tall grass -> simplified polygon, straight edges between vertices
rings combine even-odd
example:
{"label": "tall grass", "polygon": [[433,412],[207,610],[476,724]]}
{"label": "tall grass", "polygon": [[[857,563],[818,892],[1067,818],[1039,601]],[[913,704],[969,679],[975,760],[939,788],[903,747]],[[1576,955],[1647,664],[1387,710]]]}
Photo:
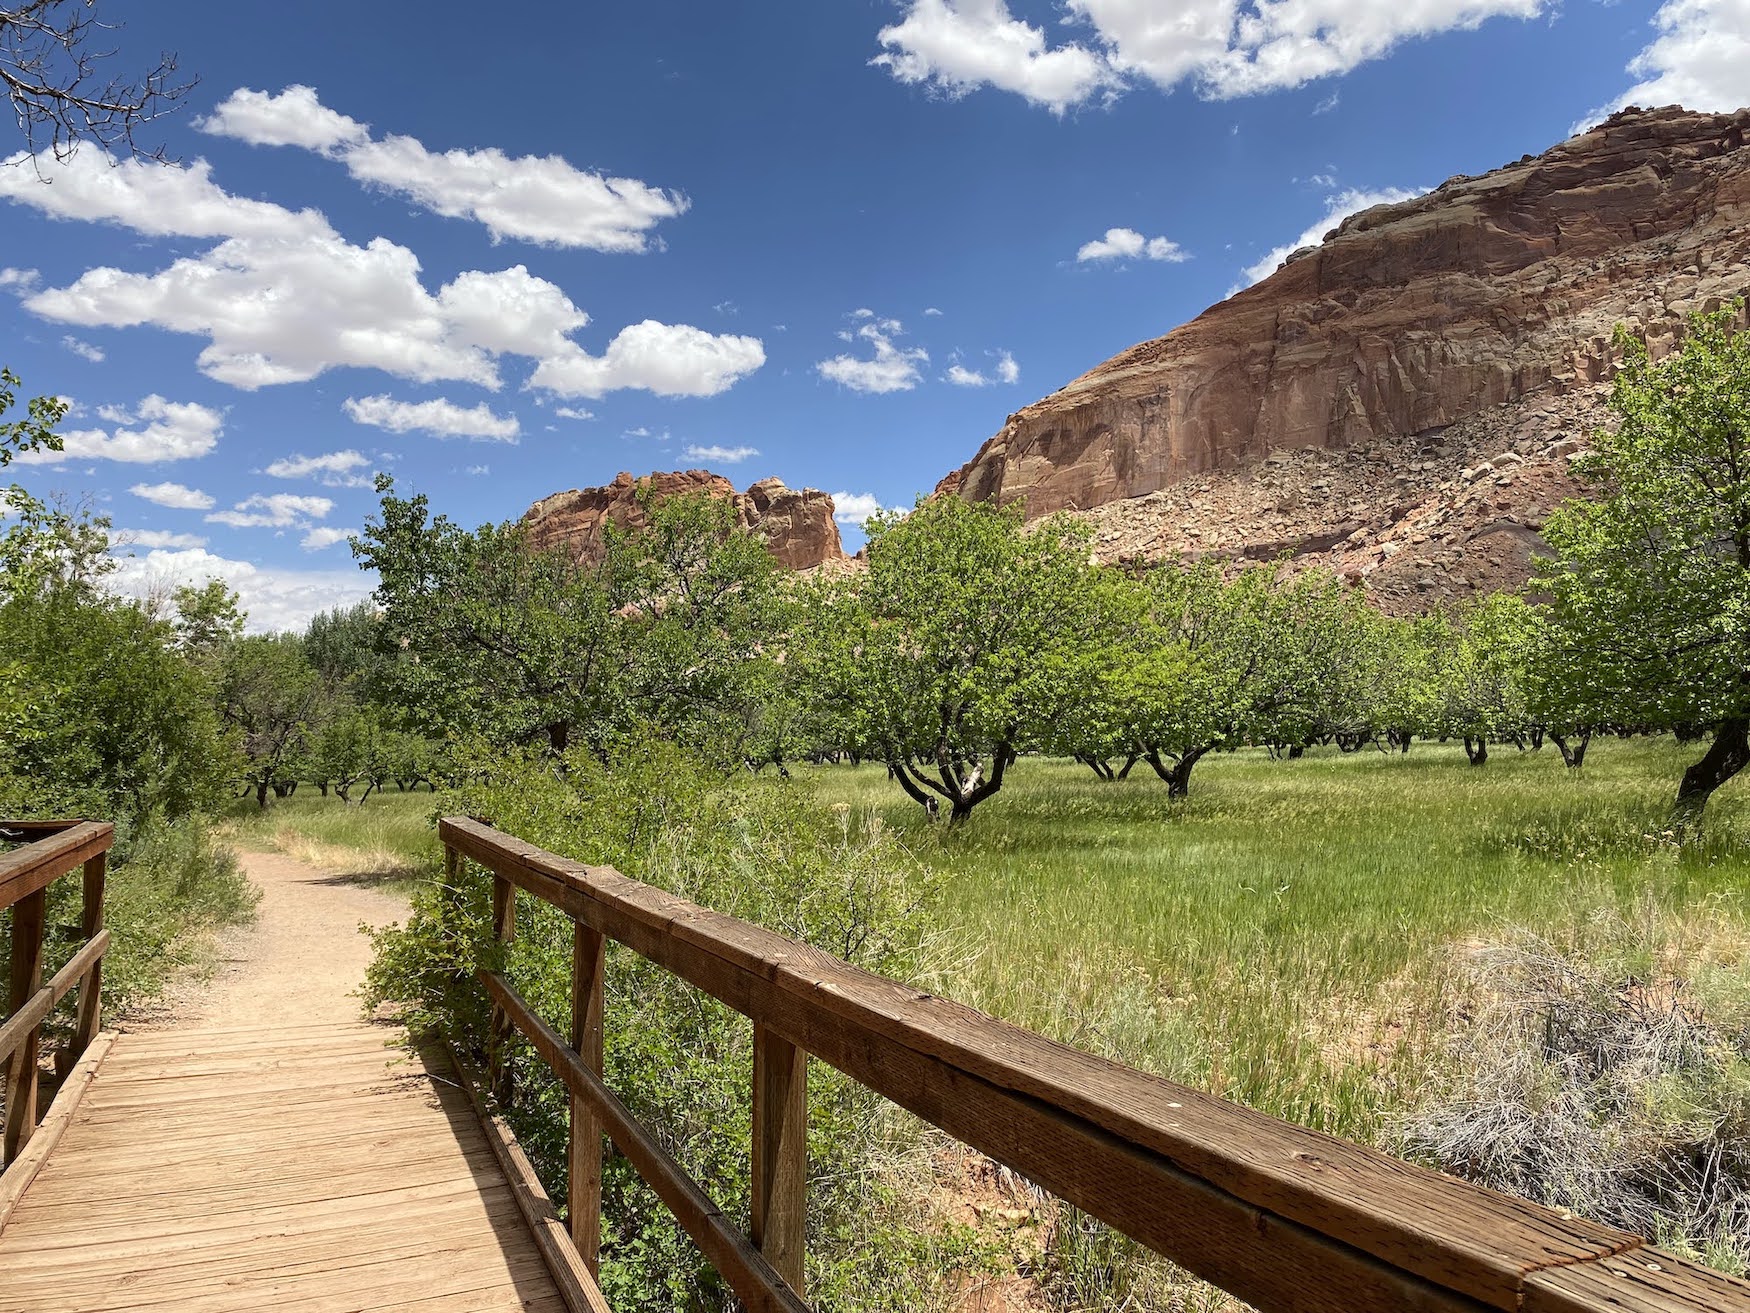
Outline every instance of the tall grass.
{"label": "tall grass", "polygon": [[406,878],[409,882],[438,863],[442,854],[434,826],[442,796],[423,791],[374,793],[361,802],[346,803],[335,797],[324,798],[314,789],[301,789],[291,798],[272,800],[266,810],[259,809],[252,799],[234,801],[224,815],[220,827],[226,838],[240,846],[280,852],[319,867],[351,874]]}

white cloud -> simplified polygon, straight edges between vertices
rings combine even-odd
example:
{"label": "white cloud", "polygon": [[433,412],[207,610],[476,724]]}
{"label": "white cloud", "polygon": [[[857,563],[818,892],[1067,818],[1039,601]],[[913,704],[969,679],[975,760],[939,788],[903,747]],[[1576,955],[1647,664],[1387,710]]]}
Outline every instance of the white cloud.
{"label": "white cloud", "polygon": [[729,447],[718,445],[699,445],[689,444],[683,450],[683,456],[687,459],[732,464],[743,462],[749,458],[760,454],[757,448],[744,445]]}
{"label": "white cloud", "polygon": [[943,311],[938,308],[932,306],[925,309],[922,313],[927,317],[939,317],[943,315]]}
{"label": "white cloud", "polygon": [[[758,338],[712,335],[687,325],[634,324],[622,330],[601,358],[590,355],[569,337],[590,320],[559,288],[519,266],[494,272],[466,271],[432,294],[420,280],[420,263],[412,251],[381,236],[360,247],[340,238],[314,210],[295,215],[279,207],[228,196],[207,179],[206,166],[110,165],[95,152],[81,152],[45,186],[28,169],[0,168],[0,193],[68,218],[111,219],[148,235],[223,236],[214,248],[147,275],[105,266],[89,270],[71,285],[34,292],[24,300],[27,310],[60,323],[90,327],[153,326],[207,338],[197,362],[207,376],[243,389],[310,380],[336,366],[372,368],[417,382],[462,381],[493,389],[501,386],[497,357],[514,354],[537,359],[536,384],[569,395],[597,396],[612,389],[642,387],[668,395],[712,395],[765,363]],[[27,174],[31,189],[17,192]]]}
{"label": "white cloud", "polygon": [[384,394],[361,398],[347,398],[342,405],[346,414],[356,422],[384,429],[398,434],[419,431],[442,437],[459,437],[514,442],[521,430],[516,416],[498,416],[484,403],[465,408],[443,398],[414,403],[398,401]]}
{"label": "white cloud", "polygon": [[62,339],[62,345],[71,352],[92,363],[102,363],[106,358],[105,352],[100,348],[69,335],[64,335]]}
{"label": "white cloud", "polygon": [[559,406],[554,408],[553,412],[556,417],[580,421],[593,419],[596,417],[594,413],[586,409],[567,406]]}
{"label": "white cloud", "polygon": [[248,615],[247,628],[254,633],[303,628],[314,614],[337,606],[350,605],[365,598],[374,590],[374,578],[354,568],[322,570],[282,570],[218,556],[204,549],[193,548],[182,550],[152,550],[144,556],[119,556],[117,569],[105,580],[116,592],[138,597],[161,596],[172,587],[219,578],[237,592]]}
{"label": "white cloud", "polygon": [[1387,188],[1374,191],[1364,191],[1353,189],[1328,197],[1324,216],[1310,226],[1295,239],[1273,249],[1241,272],[1243,282],[1230,289],[1229,296],[1243,287],[1254,285],[1275,272],[1291,253],[1304,247],[1321,245],[1328,232],[1349,216],[1382,204],[1395,204],[1410,200],[1425,193],[1426,189]]}
{"label": "white cloud", "polygon": [[205,517],[208,521],[234,527],[308,528],[310,521],[325,518],[335,505],[331,499],[320,496],[275,493],[253,495],[239,502],[230,510],[212,512]]}
{"label": "white cloud", "polygon": [[1651,20],[1659,35],[1628,65],[1628,72],[1639,80],[1609,107],[1611,111],[1634,103],[1648,108],[1676,103],[1695,111],[1728,112],[1750,104],[1750,0],[1667,0]]}
{"label": "white cloud", "polygon": [[946,381],[957,386],[968,387],[983,387],[996,383],[1013,384],[1019,381],[1020,373],[1018,364],[1010,352],[1004,350],[991,353],[995,358],[995,363],[989,372],[971,370],[957,361],[950,366],[945,376]]}
{"label": "white cloud", "polygon": [[1163,236],[1148,238],[1136,230],[1122,227],[1115,227],[1107,230],[1103,238],[1087,242],[1079,248],[1076,257],[1079,262],[1136,259],[1175,263],[1185,261],[1191,258],[1176,243]]}
{"label": "white cloud", "polygon": [[574,345],[541,361],[529,380],[529,386],[569,397],[598,398],[613,390],[641,388],[662,396],[714,396],[765,364],[763,345],[757,338],[737,335],[715,335],[689,325],[668,325],[650,319],[622,328],[599,358]]}
{"label": "white cloud", "polygon": [[875,317],[872,311],[860,309],[852,316],[865,321],[855,331],[855,337],[869,343],[874,351],[873,357],[866,359],[844,354],[817,363],[816,369],[823,377],[859,392],[880,394],[913,390],[921,379],[921,366],[930,360],[924,348],[901,348],[892,339],[904,331],[900,321]]}
{"label": "white cloud", "polygon": [[40,281],[40,273],[35,269],[22,269],[8,266],[0,269],[0,290],[11,291],[14,295],[23,296],[34,290]]}
{"label": "white cloud", "polygon": [[298,455],[279,459],[268,465],[264,472],[268,476],[282,479],[315,478],[326,486],[341,487],[368,487],[371,481],[359,472],[370,465],[369,459],[356,450],[347,450],[313,456]]}
{"label": "white cloud", "polygon": [[20,463],[51,464],[77,458],[105,459],[131,463],[152,463],[201,457],[212,451],[222,430],[223,413],[197,403],[175,403],[153,393],[141,401],[135,411],[136,421],[144,421],[144,428],[86,429],[62,433],[63,449],[60,453],[41,450],[20,453],[13,458]]}
{"label": "white cloud", "polygon": [[1026,100],[1060,114],[1100,92],[1117,90],[1122,78],[1104,53],[1074,43],[1048,48],[1044,31],[1014,17],[1004,0],[912,0],[901,22],[883,28],[876,37],[885,50],[870,62],[885,67],[900,83],[927,84],[948,95],[959,96],[986,85],[1022,95]]}
{"label": "white cloud", "polygon": [[1020,370],[1018,364],[1011,353],[1007,351],[1000,351],[998,357],[995,372],[998,381],[1005,384],[1013,384],[1018,383],[1020,376]]}
{"label": "white cloud", "polygon": [[64,160],[18,153],[0,165],[0,196],[58,219],[116,223],[148,236],[306,239],[333,234],[325,218],[313,209],[295,213],[276,204],[229,195],[211,180],[208,162],[198,159],[185,166],[131,159],[114,162],[99,151],[80,151]]}
{"label": "white cloud", "polygon": [[209,510],[215,503],[214,498],[205,492],[174,482],[165,482],[156,484],[135,484],[128,490],[133,494],[157,505],[175,509],[194,510]]}
{"label": "white cloud", "polygon": [[119,547],[133,547],[151,549],[178,548],[200,548],[206,545],[207,539],[197,534],[160,530],[134,529],[119,529],[112,534],[112,543]]}
{"label": "white cloud", "polygon": [[293,146],[325,154],[361,144],[369,139],[368,126],[321,105],[313,87],[294,83],[276,95],[244,88],[236,89],[206,117],[194,123],[200,130],[258,145]]}
{"label": "white cloud", "polygon": [[832,493],[835,510],[835,519],[842,524],[863,527],[868,519],[884,509],[877,497],[871,494],[857,494],[846,491]]}
{"label": "white cloud", "polygon": [[1082,29],[1053,46],[1042,29],[1015,18],[1005,0],[910,0],[903,19],[877,33],[884,51],[873,60],[904,83],[926,83],[954,96],[987,86],[1015,93],[1056,113],[1096,98],[1109,98],[1142,80],[1167,90],[1191,80],[1205,98],[1220,99],[1294,87],[1343,72],[1383,55],[1403,40],[1457,29],[1473,29],[1496,15],[1527,19],[1544,12],[1550,0],[1218,0],[1182,0],[1169,6],[1157,0],[1065,0],[1066,26]]}
{"label": "white cloud", "polygon": [[635,179],[610,177],[576,168],[558,156],[508,156],[496,148],[433,152],[415,138],[396,134],[373,140],[366,126],[321,105],[313,88],[296,84],[275,95],[240,88],[198,125],[207,131],[259,144],[300,146],[341,160],[355,180],[396,192],[441,215],[483,223],[495,241],[513,238],[544,245],[618,252],[644,251],[650,244],[646,234],[664,219],[677,217],[690,207],[685,197]]}
{"label": "white cloud", "polygon": [[305,533],[300,544],[305,551],[313,551],[325,549],[346,541],[358,533],[358,529],[321,526],[312,528]]}

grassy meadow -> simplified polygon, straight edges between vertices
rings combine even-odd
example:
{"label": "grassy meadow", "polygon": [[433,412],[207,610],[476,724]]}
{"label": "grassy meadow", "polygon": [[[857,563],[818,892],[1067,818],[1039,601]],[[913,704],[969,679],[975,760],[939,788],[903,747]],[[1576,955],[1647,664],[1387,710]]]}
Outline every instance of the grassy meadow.
{"label": "grassy meadow", "polygon": [[[1407,1103],[1473,988],[1465,965],[1477,947],[1535,933],[1562,947],[1627,956],[1644,971],[1681,970],[1703,988],[1740,989],[1750,932],[1750,802],[1736,783],[1711,803],[1706,840],[1680,852],[1662,832],[1677,777],[1699,749],[1664,740],[1598,740],[1583,771],[1566,771],[1557,752],[1496,751],[1484,768],[1469,767],[1458,745],[1418,744],[1408,755],[1318,749],[1294,762],[1249,750],[1200,763],[1187,801],[1171,803],[1152,772],[1108,784],[1073,762],[1022,760],[1002,791],[956,832],[929,826],[878,765],[799,768],[796,777],[854,814],[897,829],[936,876],[939,977],[931,987],[1019,1024],[1326,1131],[1390,1145],[1395,1112]],[[240,804],[226,827],[232,842],[274,848],[334,869],[378,873],[431,869],[438,856],[432,822],[443,795],[383,792],[354,807],[303,789],[263,814]]]}

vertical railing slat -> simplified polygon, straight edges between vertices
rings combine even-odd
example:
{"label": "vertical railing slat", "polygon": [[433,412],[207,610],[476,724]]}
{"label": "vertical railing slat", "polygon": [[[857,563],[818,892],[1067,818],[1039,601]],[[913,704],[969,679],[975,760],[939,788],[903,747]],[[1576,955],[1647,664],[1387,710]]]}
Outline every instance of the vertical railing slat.
{"label": "vertical railing slat", "polygon": [[[601,1228],[603,1129],[599,1116],[586,1104],[573,1096],[570,1107],[568,1213],[571,1238],[592,1275],[599,1275],[599,1253]],[[597,1076],[603,1072],[603,1029],[605,938],[600,932],[574,921],[572,1046],[582,1061]]]}
{"label": "vertical railing slat", "polygon": [[806,1053],[757,1022],[754,1028],[752,1127],[752,1239],[762,1254],[798,1295],[804,1294],[807,1149]]}
{"label": "vertical railing slat", "polygon": [[[515,1036],[514,1024],[506,1012],[495,1003],[490,1014],[489,1062],[492,1093],[502,1108],[509,1105],[513,1091],[512,1071],[508,1059],[510,1046]],[[493,933],[499,943],[508,946],[515,938],[515,886],[504,877],[494,872],[492,888],[492,913]]]}
{"label": "vertical railing slat", "polygon": [[[39,889],[16,902],[12,908],[10,977],[10,1012],[18,1012],[42,986],[42,962],[47,889]],[[40,1021],[12,1056],[8,1067],[3,1148],[3,1162],[11,1163],[31,1137],[36,1125],[41,1027]]]}
{"label": "vertical railing slat", "polygon": [[[100,957],[91,967],[79,986],[77,1017],[72,1053],[74,1061],[86,1051],[98,1032],[101,1022],[101,999],[103,964]],[[81,927],[83,938],[88,942],[104,929],[104,905],[107,868],[107,853],[99,853],[84,863],[83,876]]]}

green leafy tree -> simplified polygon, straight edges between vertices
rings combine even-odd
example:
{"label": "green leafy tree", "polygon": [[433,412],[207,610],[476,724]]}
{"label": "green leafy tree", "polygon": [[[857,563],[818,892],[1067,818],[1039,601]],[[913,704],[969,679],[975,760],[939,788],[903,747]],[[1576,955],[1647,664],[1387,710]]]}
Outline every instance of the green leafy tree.
{"label": "green leafy tree", "polygon": [[201,663],[210,663],[216,660],[229,645],[242,636],[245,617],[238,594],[219,579],[213,578],[203,584],[178,587],[172,594],[175,640],[179,650]]}
{"label": "green leafy tree", "polygon": [[1656,363],[1643,343],[1621,328],[1615,340],[1623,360],[1609,402],[1620,424],[1596,436],[1594,450],[1576,465],[1595,489],[1592,500],[1570,502],[1549,519],[1544,532],[1555,556],[1539,568],[1537,586],[1548,594],[1556,638],[1567,654],[1555,669],[1564,686],[1557,691],[1576,717],[1598,723],[1708,726],[1714,736],[1706,753],[1685,772],[1677,793],[1673,820],[1684,828],[1699,822],[1708,797],[1750,762],[1750,333],[1737,330],[1744,311],[1742,305],[1692,317],[1682,349]]}
{"label": "green leafy tree", "polygon": [[324,690],[320,678],[307,662],[297,635],[248,636],[237,641],[227,651],[218,675],[217,700],[221,716],[238,734],[244,759],[244,777],[254,790],[259,808],[266,810],[270,789],[289,775],[289,769],[318,720],[324,704]]}
{"label": "green leafy tree", "polygon": [[884,761],[903,790],[933,818],[945,802],[953,824],[1001,789],[1007,768],[1021,749],[1048,733],[1053,721],[1086,696],[1099,664],[1110,657],[1109,626],[1084,526],[1058,519],[1024,527],[1019,506],[1003,510],[948,497],[923,501],[909,515],[876,517],[869,525],[868,569],[845,580],[812,622],[829,641],[820,663],[820,690],[839,716],[850,747]]}
{"label": "green leafy tree", "polygon": [[1513,741],[1523,746],[1534,719],[1528,698],[1527,670],[1538,632],[1535,612],[1523,598],[1509,594],[1493,594],[1461,609],[1453,619],[1449,640],[1440,659],[1442,702],[1438,715],[1442,734],[1462,738],[1469,761],[1477,767],[1486,764],[1490,742]]}

